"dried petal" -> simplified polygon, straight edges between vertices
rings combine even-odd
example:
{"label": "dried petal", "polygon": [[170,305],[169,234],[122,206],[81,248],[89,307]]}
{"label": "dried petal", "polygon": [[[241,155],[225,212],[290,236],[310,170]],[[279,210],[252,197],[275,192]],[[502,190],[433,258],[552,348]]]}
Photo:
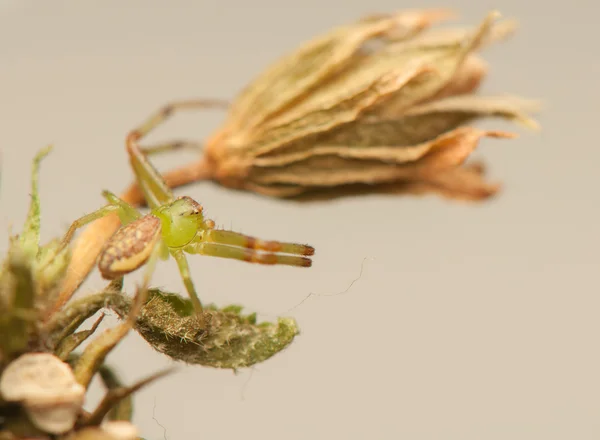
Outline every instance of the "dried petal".
{"label": "dried petal", "polygon": [[[336,198],[360,195],[364,196],[373,194],[388,195],[401,195],[422,196],[432,194],[438,194],[444,197],[471,202],[489,198],[495,195],[500,188],[499,184],[486,182],[484,178],[485,167],[480,163],[473,163],[431,176],[431,180],[401,181],[377,185],[361,184],[353,184],[324,188],[313,189],[302,187],[281,187],[281,193],[276,197],[289,197],[284,191],[296,189],[298,195],[296,200],[303,202],[329,201]],[[273,191],[276,186],[267,186],[266,190]],[[258,193],[263,188],[257,188]]]}
{"label": "dried petal", "polygon": [[[333,186],[354,183],[367,183],[372,184],[389,182],[401,180],[415,180],[432,172],[444,170],[461,165],[476,147],[482,136],[511,138],[513,134],[502,132],[481,130],[469,127],[461,127],[429,141],[411,148],[406,154],[413,154],[417,158],[412,162],[399,165],[369,158],[365,159],[348,158],[337,155],[327,155],[310,157],[282,168],[257,169],[253,170],[252,180],[262,185],[279,184],[289,184],[307,186]],[[394,148],[389,148],[387,159],[393,159]],[[370,149],[365,149],[361,151],[367,154]]]}
{"label": "dried petal", "polygon": [[478,89],[489,69],[488,64],[478,55],[472,54],[467,57],[463,63],[458,69],[446,86],[432,96],[423,100],[422,103],[424,103],[451,96],[472,93]]}
{"label": "dried petal", "polygon": [[524,109],[533,108],[533,103],[514,97],[484,97],[468,95],[448,98],[412,108],[404,117],[394,120],[375,120],[368,122],[348,124],[321,137],[309,145],[295,145],[279,155],[258,158],[252,163],[256,167],[279,167],[303,160],[313,156],[322,156],[335,155],[343,158],[366,159],[375,159],[384,162],[402,163],[415,161],[423,156],[430,148],[429,141],[465,123],[484,116],[496,116],[519,121],[530,127],[537,127],[536,123],[525,114]]}
{"label": "dried petal", "polygon": [[409,84],[404,88],[389,102],[372,110],[373,114],[380,118],[394,118],[400,116],[410,107],[428,99],[445,88],[459,71],[460,68],[468,57],[482,45],[485,40],[489,38],[493,28],[493,23],[499,15],[493,11],[486,18],[476,31],[463,34],[459,34],[460,38],[450,39],[444,38],[436,33],[425,34],[407,42],[394,45],[389,48],[390,55],[402,56],[413,60],[417,59],[435,69],[434,73],[425,77],[424,81],[415,81]]}
{"label": "dried petal", "polygon": [[529,129],[539,130],[539,124],[526,114],[528,112],[534,112],[540,109],[540,105],[537,101],[528,100],[515,96],[490,96],[462,95],[460,96],[454,96],[426,103],[412,108],[405,112],[405,115],[410,116],[433,114],[461,114],[469,117],[469,120],[476,116],[493,116],[505,118],[520,123]]}
{"label": "dried petal", "polygon": [[408,181],[402,187],[396,188],[390,185],[387,189],[384,185],[384,189],[387,193],[396,192],[409,193],[415,195],[420,195],[432,193],[437,193],[450,198],[467,201],[476,201],[489,198],[494,195],[499,191],[500,187],[498,183],[488,183],[483,178],[484,167],[480,162],[466,166],[452,169],[446,172],[436,173],[430,176],[416,181]]}
{"label": "dried petal", "polygon": [[240,122],[247,128],[252,129],[288,108],[295,102],[307,96],[322,83],[341,71],[359,55],[359,50],[367,43],[376,37],[380,39],[387,38],[398,41],[412,37],[432,24],[452,16],[451,11],[436,9],[415,11],[403,11],[393,14],[382,15],[337,28],[305,45],[297,51],[277,61],[274,65],[267,69],[244,90],[240,94],[230,110],[231,131],[238,131]]}

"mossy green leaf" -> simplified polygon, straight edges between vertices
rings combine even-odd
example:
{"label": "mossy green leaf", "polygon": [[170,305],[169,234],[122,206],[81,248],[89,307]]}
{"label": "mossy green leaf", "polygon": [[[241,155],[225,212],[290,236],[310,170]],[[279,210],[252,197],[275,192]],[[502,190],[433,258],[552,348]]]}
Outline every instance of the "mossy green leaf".
{"label": "mossy green leaf", "polygon": [[[153,289],[150,293],[149,299],[141,311],[135,327],[139,334],[154,348],[172,358],[186,363],[233,370],[254,365],[264,361],[288,347],[299,333],[299,329],[295,320],[291,318],[279,318],[276,323],[267,322],[257,323],[256,313],[246,315],[242,314],[243,307],[236,305],[219,308],[213,305],[205,307],[208,325],[204,328],[199,326],[190,301],[177,295],[163,292]],[[128,310],[111,306],[120,316],[125,316]]]}

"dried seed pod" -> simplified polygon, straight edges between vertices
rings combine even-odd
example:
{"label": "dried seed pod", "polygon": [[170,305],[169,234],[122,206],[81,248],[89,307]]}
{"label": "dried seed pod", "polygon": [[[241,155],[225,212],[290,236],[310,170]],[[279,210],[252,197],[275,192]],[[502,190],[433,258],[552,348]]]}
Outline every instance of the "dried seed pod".
{"label": "dried seed pod", "polygon": [[[482,117],[498,117],[519,121],[530,127],[537,126],[526,113],[538,109],[535,103],[514,97],[482,97],[473,94],[487,72],[487,67],[475,52],[484,46],[507,36],[514,30],[515,22],[493,23],[500,14],[490,13],[477,29],[429,29],[431,25],[450,16],[449,11],[431,10],[410,10],[392,14],[371,16],[352,24],[340,27],[308,43],[273,65],[251,83],[234,101],[224,124],[206,143],[205,157],[210,176],[223,185],[279,197],[297,196],[311,190],[360,184],[375,185],[379,184],[427,182],[444,173],[447,179],[437,179],[440,185],[451,184],[452,169],[462,166],[483,137],[511,138],[511,133],[481,130],[464,125]],[[471,185],[490,190],[480,177],[471,181]]]}
{"label": "dried seed pod", "polygon": [[5,401],[22,403],[32,423],[38,428],[50,434],[61,434],[71,430],[82,408],[85,392],[85,388],[76,382],[74,374],[68,365],[52,354],[44,353],[29,353],[21,356],[7,366],[0,379],[0,394]]}

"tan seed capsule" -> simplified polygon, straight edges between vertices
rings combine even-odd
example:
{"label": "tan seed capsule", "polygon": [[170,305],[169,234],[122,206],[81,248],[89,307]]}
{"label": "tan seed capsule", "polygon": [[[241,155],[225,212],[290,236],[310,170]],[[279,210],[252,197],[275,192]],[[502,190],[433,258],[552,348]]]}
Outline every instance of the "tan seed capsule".
{"label": "tan seed capsule", "polygon": [[98,267],[101,274],[105,279],[114,279],[134,271],[146,263],[161,235],[161,223],[158,218],[149,214],[121,228],[109,239],[99,257]]}
{"label": "tan seed capsule", "polygon": [[[434,25],[453,16],[448,10],[424,9],[372,15],[332,30],[313,39],[275,62],[249,83],[233,101],[223,125],[204,142],[204,156],[195,169],[187,168],[166,177],[169,182],[178,183],[188,179],[212,179],[227,187],[248,190],[275,197],[311,196],[326,192],[332,199],[337,188],[340,194],[353,188],[355,193],[376,192],[388,185],[401,193],[421,192],[425,189],[450,197],[478,200],[493,195],[498,188],[486,182],[481,173],[463,165],[484,137],[512,138],[513,134],[479,129],[470,125],[481,118],[494,117],[518,121],[532,128],[538,127],[528,114],[539,109],[538,103],[511,96],[484,96],[476,92],[488,68],[479,54],[483,48],[512,34],[515,28],[513,20],[497,21],[499,14],[493,11],[475,28],[439,28]],[[447,154],[436,154],[445,149]]]}

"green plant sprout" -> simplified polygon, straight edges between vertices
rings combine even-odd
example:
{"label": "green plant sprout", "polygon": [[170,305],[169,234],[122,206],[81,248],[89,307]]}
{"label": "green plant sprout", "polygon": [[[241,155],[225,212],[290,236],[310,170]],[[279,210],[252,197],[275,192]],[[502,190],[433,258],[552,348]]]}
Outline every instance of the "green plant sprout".
{"label": "green plant sprout", "polygon": [[171,256],[175,259],[185,286],[201,324],[204,325],[204,310],[193,283],[185,253],[233,259],[259,264],[310,267],[313,261],[308,257],[314,255],[314,248],[307,245],[287,242],[267,241],[228,230],[216,229],[214,221],[203,217],[203,206],[188,196],[175,197],[161,175],[148,159],[146,154],[168,150],[170,146],[146,151],[138,146],[138,141],[163,121],[173,109],[168,106],[127,136],[126,149],[138,185],[143,193],[151,212],[145,215],[109,191],[103,191],[102,195],[109,202],[105,206],[74,221],[61,241],[61,249],[67,247],[78,229],[100,218],[113,213],[118,215],[122,226],[105,244],[97,260],[100,273],[106,280],[115,280],[146,265],[141,289],[147,291],[152,274],[159,259],[166,260]]}

